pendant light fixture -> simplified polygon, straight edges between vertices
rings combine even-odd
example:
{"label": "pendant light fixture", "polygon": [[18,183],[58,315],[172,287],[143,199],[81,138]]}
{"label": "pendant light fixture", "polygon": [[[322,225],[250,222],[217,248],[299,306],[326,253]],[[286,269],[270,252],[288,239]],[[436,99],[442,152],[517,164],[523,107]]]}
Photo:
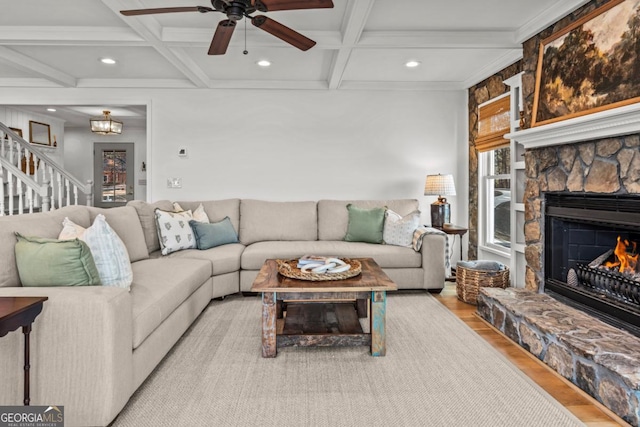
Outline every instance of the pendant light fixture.
{"label": "pendant light fixture", "polygon": [[95,118],[90,118],[91,131],[98,134],[105,135],[113,135],[122,133],[123,125],[122,121],[115,120],[111,117],[110,112],[111,111],[105,110],[103,112],[103,117]]}

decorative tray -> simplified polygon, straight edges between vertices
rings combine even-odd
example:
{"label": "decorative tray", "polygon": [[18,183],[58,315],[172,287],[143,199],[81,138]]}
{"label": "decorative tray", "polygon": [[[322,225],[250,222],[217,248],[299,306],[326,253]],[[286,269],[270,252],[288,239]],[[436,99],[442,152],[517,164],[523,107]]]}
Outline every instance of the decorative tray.
{"label": "decorative tray", "polygon": [[349,270],[342,272],[337,272],[333,273],[329,272],[320,273],[316,273],[309,271],[303,271],[297,266],[299,259],[284,260],[280,259],[276,260],[278,267],[278,272],[282,275],[286,277],[302,280],[313,281],[322,281],[341,280],[354,277],[361,273],[361,265],[360,261],[347,258],[341,258],[341,260],[350,266]]}

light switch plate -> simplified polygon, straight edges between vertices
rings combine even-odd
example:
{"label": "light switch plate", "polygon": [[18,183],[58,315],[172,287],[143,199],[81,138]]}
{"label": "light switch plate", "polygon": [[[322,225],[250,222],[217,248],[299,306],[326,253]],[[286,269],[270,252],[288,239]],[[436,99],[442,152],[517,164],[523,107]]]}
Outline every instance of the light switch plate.
{"label": "light switch plate", "polygon": [[167,180],[167,184],[168,188],[182,188],[182,178],[168,178]]}

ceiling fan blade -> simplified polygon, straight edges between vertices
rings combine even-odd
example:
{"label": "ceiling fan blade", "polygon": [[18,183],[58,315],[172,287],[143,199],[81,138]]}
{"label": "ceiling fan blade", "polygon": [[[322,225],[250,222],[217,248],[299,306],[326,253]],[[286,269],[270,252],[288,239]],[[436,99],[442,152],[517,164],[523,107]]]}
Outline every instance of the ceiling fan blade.
{"label": "ceiling fan blade", "polygon": [[253,0],[252,4],[255,2],[257,9],[263,12],[268,12],[282,10],[318,9],[319,8],[333,8],[334,6],[332,0]]}
{"label": "ceiling fan blade", "polygon": [[225,54],[229,44],[237,22],[230,20],[221,20],[218,25],[211,43],[208,53],[210,55],[220,55]]}
{"label": "ceiling fan blade", "polygon": [[253,25],[275,36],[301,50],[305,51],[316,45],[316,42],[274,20],[262,15],[259,15],[252,18],[251,21]]}
{"label": "ceiling fan blade", "polygon": [[194,6],[192,7],[180,7],[158,8],[146,9],[124,10],[120,11],[121,14],[127,16],[132,16],[152,14],[168,13],[181,12],[200,12],[204,13],[207,12],[214,11],[214,9],[208,7],[200,6]]}

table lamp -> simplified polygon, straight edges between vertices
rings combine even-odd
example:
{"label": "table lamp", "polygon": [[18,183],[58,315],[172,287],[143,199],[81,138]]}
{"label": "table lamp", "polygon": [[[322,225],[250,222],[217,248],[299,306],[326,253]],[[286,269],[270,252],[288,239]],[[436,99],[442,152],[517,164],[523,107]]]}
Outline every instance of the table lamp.
{"label": "table lamp", "polygon": [[453,177],[451,174],[442,175],[438,174],[436,175],[427,175],[425,185],[424,195],[438,195],[438,200],[431,204],[431,223],[432,227],[438,227],[442,228],[445,223],[450,223],[450,206],[447,202],[447,198],[441,197],[444,195],[456,195],[455,187]]}

